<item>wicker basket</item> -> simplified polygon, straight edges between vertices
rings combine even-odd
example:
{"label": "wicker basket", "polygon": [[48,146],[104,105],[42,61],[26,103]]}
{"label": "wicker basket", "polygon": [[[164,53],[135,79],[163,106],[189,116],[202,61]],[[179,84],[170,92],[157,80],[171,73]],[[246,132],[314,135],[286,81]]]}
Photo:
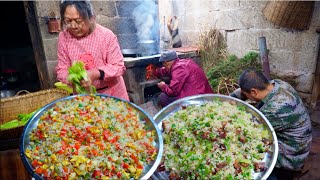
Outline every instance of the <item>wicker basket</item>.
{"label": "wicker basket", "polygon": [[263,11],[265,18],[276,25],[287,28],[290,28],[298,30],[303,30],[308,29],[311,21],[312,16],[314,9],[315,2],[313,1],[276,1],[272,0],[267,3]]}
{"label": "wicker basket", "polygon": [[[70,94],[65,90],[59,89],[46,89],[48,90],[43,90],[36,92],[29,93],[22,95],[17,95],[13,97],[1,99],[0,110],[0,123],[3,124],[12,120],[17,119],[17,114],[24,114],[32,112],[57,99],[65,97]],[[0,140],[16,138],[20,137],[23,129],[23,126],[19,127],[2,131],[0,133]]]}

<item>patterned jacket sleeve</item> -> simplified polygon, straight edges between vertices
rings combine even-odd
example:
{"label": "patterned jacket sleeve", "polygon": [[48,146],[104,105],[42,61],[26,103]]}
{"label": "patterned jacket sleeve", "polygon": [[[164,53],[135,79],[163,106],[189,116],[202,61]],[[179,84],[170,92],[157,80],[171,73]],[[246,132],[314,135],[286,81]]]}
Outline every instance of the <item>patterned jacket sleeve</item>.
{"label": "patterned jacket sleeve", "polygon": [[178,96],[182,89],[186,81],[190,74],[190,71],[189,71],[185,69],[181,66],[176,66],[172,71],[172,77],[169,85],[165,85],[163,89],[161,90],[169,96]]}
{"label": "patterned jacket sleeve", "polygon": [[55,69],[57,74],[57,79],[62,82],[67,83],[69,84],[67,80],[68,73],[68,69],[71,65],[71,61],[67,54],[66,47],[66,40],[64,35],[62,31],[59,35],[58,40],[58,48],[57,52],[58,58],[58,63]]}
{"label": "patterned jacket sleeve", "polygon": [[104,57],[106,57],[106,62],[104,66],[99,67],[99,69],[104,71],[105,73],[104,80],[111,80],[116,77],[119,77],[123,75],[126,69],[125,65],[124,64],[123,56],[121,52],[120,46],[117,38],[112,32],[111,37],[106,37],[106,47],[105,45],[102,51],[104,51],[101,53],[105,53]]}
{"label": "patterned jacket sleeve", "polygon": [[157,68],[154,72],[153,75],[157,77],[161,77],[168,76],[169,78],[170,75],[168,71],[163,67],[159,67],[161,68]]}

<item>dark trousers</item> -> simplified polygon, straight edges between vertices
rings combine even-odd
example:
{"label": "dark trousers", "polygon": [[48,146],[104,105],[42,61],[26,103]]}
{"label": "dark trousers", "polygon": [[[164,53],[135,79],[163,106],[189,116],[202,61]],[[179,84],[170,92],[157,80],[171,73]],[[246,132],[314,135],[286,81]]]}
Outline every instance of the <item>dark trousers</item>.
{"label": "dark trousers", "polygon": [[163,107],[162,108],[166,106],[179,98],[175,97],[171,97],[166,94],[162,92],[158,97],[158,102],[159,106]]}
{"label": "dark trousers", "polygon": [[267,180],[293,180],[299,177],[301,173],[300,171],[295,171],[279,168],[277,168],[275,167],[270,175]]}

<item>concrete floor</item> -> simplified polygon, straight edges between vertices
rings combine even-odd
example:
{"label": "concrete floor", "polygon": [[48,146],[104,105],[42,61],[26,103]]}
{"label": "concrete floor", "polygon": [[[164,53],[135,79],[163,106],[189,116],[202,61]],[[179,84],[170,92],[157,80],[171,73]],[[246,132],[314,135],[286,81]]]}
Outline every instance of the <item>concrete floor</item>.
{"label": "concrete floor", "polygon": [[[305,164],[305,172],[297,179],[304,180],[319,180],[320,178],[320,164],[319,166],[320,158],[320,103],[318,103],[317,107],[312,110],[310,115],[312,122],[313,129],[312,133],[313,137],[311,149],[309,157]],[[139,106],[146,111],[152,118],[160,109],[156,107],[155,107],[151,101],[150,101],[146,103]]]}

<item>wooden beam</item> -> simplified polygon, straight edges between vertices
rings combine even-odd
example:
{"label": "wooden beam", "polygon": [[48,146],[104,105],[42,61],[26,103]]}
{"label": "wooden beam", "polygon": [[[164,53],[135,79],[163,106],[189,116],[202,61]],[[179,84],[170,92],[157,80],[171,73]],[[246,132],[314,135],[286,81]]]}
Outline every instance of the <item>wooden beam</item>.
{"label": "wooden beam", "polygon": [[41,89],[46,89],[50,88],[47,66],[45,59],[43,47],[41,39],[42,39],[39,30],[39,25],[37,19],[35,8],[35,1],[24,1],[24,5],[26,16],[27,21],[31,39],[34,55],[38,73],[40,84]]}
{"label": "wooden beam", "polygon": [[312,92],[311,99],[311,106],[314,107],[316,106],[317,102],[320,102],[320,35],[318,38],[318,53],[316,65],[316,69],[314,75],[314,80]]}

